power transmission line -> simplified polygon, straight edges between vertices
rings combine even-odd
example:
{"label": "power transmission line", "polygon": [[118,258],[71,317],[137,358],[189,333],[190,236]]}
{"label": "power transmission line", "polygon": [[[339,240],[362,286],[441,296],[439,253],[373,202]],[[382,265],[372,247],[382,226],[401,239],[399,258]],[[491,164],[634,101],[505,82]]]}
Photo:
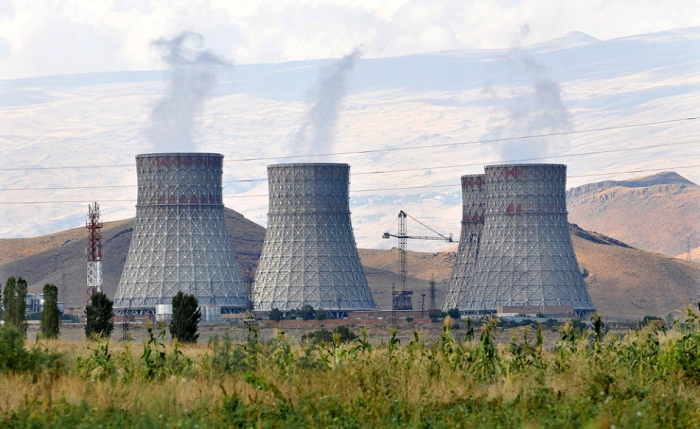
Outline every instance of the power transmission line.
{"label": "power transmission line", "polygon": [[[639,169],[615,172],[604,172],[591,174],[575,175],[568,176],[567,178],[595,177],[613,175],[661,171],[675,170],[693,168],[699,168],[699,164],[684,166],[674,166],[652,169]],[[398,187],[352,190],[351,189],[350,194],[365,192],[392,191],[399,190],[427,189],[455,187],[461,187],[461,183],[449,183],[447,184]],[[22,201],[0,202],[0,205],[27,204],[53,204],[84,203],[88,200],[72,200],[68,201]],[[226,195],[222,198],[257,198],[268,197],[268,194],[255,194],[251,195]],[[136,202],[136,199],[118,199],[108,200],[100,199],[100,202]]]}
{"label": "power transmission line", "polygon": [[[390,152],[410,150],[431,149],[442,147],[446,147],[490,143],[494,143],[527,139],[581,134],[639,127],[661,125],[698,120],[700,117],[688,117],[676,119],[630,124],[570,131],[538,134],[534,135],[517,136],[492,139],[477,140],[429,145],[413,146],[379,149],[372,149],[356,151],[338,152],[307,155],[300,155],[267,157],[247,158],[228,160],[224,160],[224,162],[242,162],[322,157],[345,155],[359,155],[384,152]],[[45,167],[41,166],[29,167],[0,168],[0,171],[20,171],[43,170],[76,169],[89,169],[93,168],[97,169],[131,167],[135,167],[135,164],[114,164],[110,165],[86,165]]]}
{"label": "power transmission line", "polygon": [[[556,155],[541,157],[526,158],[501,161],[486,162],[427,167],[386,170],[371,171],[352,173],[349,175],[354,176],[380,174],[388,174],[392,173],[431,170],[457,168],[495,164],[503,164],[524,162],[539,161],[551,159],[570,158],[574,157],[589,156],[601,154],[623,152],[665,147],[672,147],[700,143],[700,140],[694,140],[675,143],[661,144],[629,148],[612,149],[569,154]],[[133,188],[138,185],[102,185],[100,186],[51,187],[17,188],[8,188],[0,189],[0,192],[5,191],[55,190],[90,189]],[[224,181],[221,183],[236,183],[259,182],[267,181],[267,177],[257,179],[245,179]]]}

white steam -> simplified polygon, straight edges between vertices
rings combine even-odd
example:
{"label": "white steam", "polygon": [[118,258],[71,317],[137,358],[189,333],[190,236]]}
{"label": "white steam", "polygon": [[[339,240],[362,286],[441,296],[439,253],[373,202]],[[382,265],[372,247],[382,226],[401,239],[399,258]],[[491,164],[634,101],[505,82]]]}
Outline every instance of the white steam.
{"label": "white steam", "polygon": [[209,51],[202,49],[203,38],[200,34],[192,32],[184,32],[171,39],[160,38],[150,44],[159,51],[163,60],[170,68],[170,81],[165,96],[155,105],[147,131],[148,138],[156,152],[184,152],[194,150],[193,133],[196,123],[196,116],[216,83],[216,70],[231,64]]}
{"label": "white steam", "polygon": [[[514,65],[513,70],[524,71],[524,75],[530,82],[529,86],[515,91],[505,105],[507,116],[504,122],[492,129],[486,135],[482,136],[482,140],[492,140],[496,139],[567,132],[573,129],[572,117],[562,100],[560,87],[557,82],[545,76],[545,69],[520,50],[521,41],[529,32],[529,27],[523,26],[507,57],[508,62]],[[527,159],[541,157],[546,155],[550,147],[557,147],[568,143],[568,137],[559,135],[512,140],[501,144],[501,160]]]}
{"label": "white steam", "polygon": [[310,106],[302,125],[295,138],[295,154],[308,155],[319,153],[320,149],[332,150],[335,131],[343,98],[347,95],[347,78],[361,55],[360,48],[355,48],[352,52],[336,62],[321,69],[319,79],[309,93]]}

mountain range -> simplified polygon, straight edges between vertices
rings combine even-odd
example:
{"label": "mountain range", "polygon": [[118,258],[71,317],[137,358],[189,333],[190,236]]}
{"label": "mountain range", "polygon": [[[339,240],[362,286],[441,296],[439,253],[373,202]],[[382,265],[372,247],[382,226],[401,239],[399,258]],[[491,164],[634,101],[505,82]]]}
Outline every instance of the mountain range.
{"label": "mountain range", "polygon": [[[226,206],[265,227],[267,207],[266,165],[278,162],[345,162],[351,165],[351,204],[354,228],[359,247],[389,249],[396,243],[380,239],[383,231],[396,229],[398,210],[403,210],[439,232],[459,234],[460,212],[459,175],[482,172],[485,164],[520,160],[567,163],[569,186],[624,178],[645,170],[676,170],[694,183],[700,181],[698,134],[697,94],[700,87],[700,26],[600,41],[577,31],[543,44],[506,49],[449,51],[399,57],[361,59],[350,74],[332,138],[308,156],[298,158],[298,132],[309,114],[320,69],[336,60],[300,61],[291,63],[239,65],[225,72],[197,116],[190,150],[224,153],[224,192]],[[67,75],[0,81],[0,166],[2,170],[0,206],[0,238],[54,235],[83,224],[88,203],[98,200],[106,220],[115,221],[133,217],[136,191],[135,154],[170,150],[150,142],[148,134],[152,109],[168,92],[168,73],[162,71]],[[608,234],[643,248],[682,253],[670,242],[659,248],[615,235]],[[412,242],[409,249],[431,252],[440,251],[440,242]],[[426,233],[417,223],[409,223],[410,234]],[[572,209],[572,219],[585,207],[583,202]],[[584,227],[595,220],[582,217]]]}

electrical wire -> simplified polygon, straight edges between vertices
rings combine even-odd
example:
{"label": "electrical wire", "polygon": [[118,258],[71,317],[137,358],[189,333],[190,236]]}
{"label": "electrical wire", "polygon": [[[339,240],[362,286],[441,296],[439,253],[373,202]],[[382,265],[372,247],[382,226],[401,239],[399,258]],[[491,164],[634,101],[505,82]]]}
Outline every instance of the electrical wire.
{"label": "electrical wire", "polygon": [[[268,157],[247,158],[228,160],[224,160],[224,162],[243,162],[306,158],[348,155],[361,155],[375,153],[425,149],[477,144],[492,143],[538,138],[589,133],[648,126],[664,125],[668,124],[698,120],[700,117],[687,117],[675,119],[613,126],[570,131],[508,137],[493,139],[476,140],[460,142],[429,145],[425,145],[355,151],[339,152],[305,155],[282,156]],[[86,165],[45,167],[41,166],[29,167],[0,168],[0,171],[20,171],[43,170],[78,169],[98,169],[113,168],[134,167],[136,164],[115,164],[111,165]]]}
{"label": "electrical wire", "polygon": [[[700,143],[700,139],[682,142],[652,145],[629,148],[612,149],[577,153],[528,158],[515,159],[511,160],[450,165],[388,170],[368,171],[364,172],[350,173],[351,176],[355,176],[393,173],[457,168],[496,164],[504,164],[547,160],[554,159],[569,158],[602,154],[624,152],[666,147],[672,147]],[[101,185],[99,186],[52,187],[14,188],[8,188],[0,189],[0,192],[5,191],[23,191],[46,190],[98,189],[125,188],[134,188],[138,185]],[[257,179],[245,179],[224,181],[221,183],[235,183],[264,182],[268,180],[267,178],[261,178]]]}
{"label": "electrical wire", "polygon": [[[568,178],[598,177],[612,175],[641,173],[646,172],[667,171],[700,167],[699,164],[684,166],[671,166],[662,168],[648,169],[641,169],[613,172],[603,172],[591,174],[575,175],[568,176]],[[461,183],[449,183],[447,184],[398,187],[350,190],[350,194],[366,192],[392,191],[399,190],[430,189],[438,188],[461,187]],[[27,204],[65,204],[84,203],[88,200],[72,200],[68,201],[20,201],[0,202],[0,205]],[[268,194],[253,194],[251,195],[224,195],[223,198],[267,198]],[[120,199],[102,200],[101,198],[100,203],[107,202],[137,202],[133,199]]]}

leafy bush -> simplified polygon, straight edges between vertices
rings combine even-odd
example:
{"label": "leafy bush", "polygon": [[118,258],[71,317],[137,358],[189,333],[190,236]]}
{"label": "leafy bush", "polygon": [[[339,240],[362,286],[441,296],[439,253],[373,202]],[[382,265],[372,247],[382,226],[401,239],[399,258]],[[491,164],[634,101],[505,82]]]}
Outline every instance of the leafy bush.
{"label": "leafy bush", "polygon": [[186,343],[196,343],[199,337],[198,330],[198,324],[201,319],[201,313],[198,302],[195,296],[191,294],[185,294],[180,290],[173,298],[172,302],[173,310],[173,315],[169,327],[170,334],[174,340]]}
{"label": "leafy bush", "polygon": [[268,314],[268,319],[274,321],[278,321],[282,320],[282,316],[283,316],[282,312],[278,309],[276,308],[272,308]]}
{"label": "leafy bush", "polygon": [[461,316],[458,308],[450,308],[452,309],[448,309],[447,314],[448,315],[453,319],[460,319]]}
{"label": "leafy bush", "polygon": [[311,320],[315,318],[315,312],[314,308],[310,305],[306,304],[308,305],[305,305],[301,308],[296,310],[297,317],[301,317],[304,320]]}
{"label": "leafy bush", "polygon": [[26,372],[30,373],[36,377],[45,372],[53,374],[62,369],[61,355],[39,347],[38,345],[29,350],[24,349],[25,338],[23,334],[13,326],[0,327],[0,373],[11,372]]}
{"label": "leafy bush", "polygon": [[318,320],[326,320],[327,318],[327,311],[321,308],[319,308],[315,313],[315,319]]}
{"label": "leafy bush", "polygon": [[101,337],[109,338],[114,328],[113,317],[114,319],[113,302],[102,292],[96,292],[91,299],[91,304],[86,307],[86,320],[85,331],[87,339],[93,339]]}
{"label": "leafy bush", "polygon": [[358,338],[357,335],[346,326],[342,325],[336,327],[331,331],[323,329],[302,335],[302,341],[311,341],[312,344],[317,344],[321,342],[330,343],[334,342],[334,334],[339,336],[339,342],[346,343]]}

